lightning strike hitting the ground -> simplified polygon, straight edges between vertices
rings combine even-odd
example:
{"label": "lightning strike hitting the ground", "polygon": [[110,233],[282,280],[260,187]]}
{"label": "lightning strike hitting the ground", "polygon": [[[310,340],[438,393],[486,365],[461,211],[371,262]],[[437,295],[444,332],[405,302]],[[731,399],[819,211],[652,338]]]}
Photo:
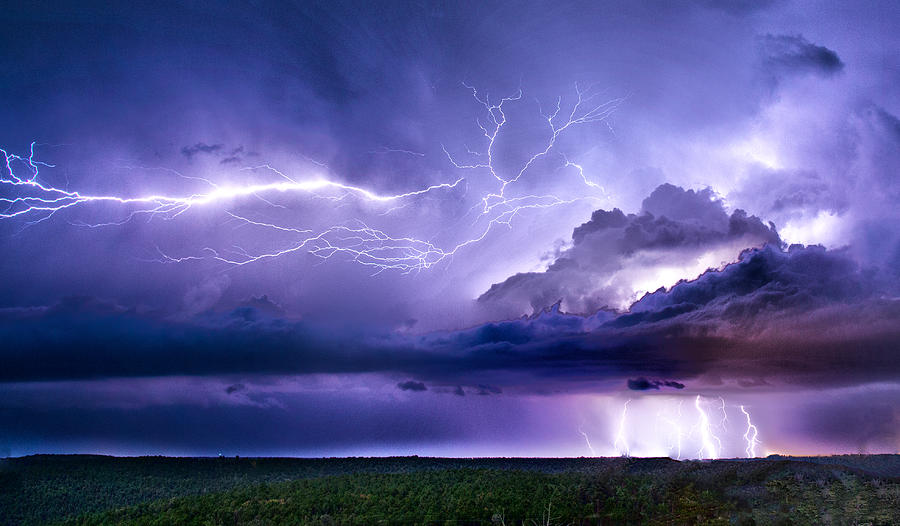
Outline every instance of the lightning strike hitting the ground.
{"label": "lightning strike hitting the ground", "polygon": [[593,447],[586,432],[583,429],[580,425],[578,429],[579,434],[581,434],[584,439],[589,450],[592,456],[597,456],[596,452]]}
{"label": "lightning strike hitting the ground", "polygon": [[748,458],[756,458],[756,447],[761,443],[758,439],[758,429],[751,421],[751,415],[742,404],[740,407],[741,412],[745,415],[747,426],[746,431],[743,436],[747,443],[746,451]]}
{"label": "lightning strike hitting the ground", "polygon": [[728,452],[742,450],[751,458],[757,455],[756,448],[760,444],[757,427],[750,422],[750,415],[745,406],[739,406],[747,421],[746,432],[732,425],[729,430],[724,429],[722,421],[713,417],[713,412],[728,406],[722,397],[709,398],[699,395],[693,397],[696,418],[690,428],[682,409],[686,398],[649,395],[637,401],[630,399],[623,406],[621,412],[611,416],[607,427],[617,429],[612,441],[612,449],[620,456],[654,456],[667,455],[675,460],[692,459],[720,459]]}
{"label": "lightning strike hitting the ground", "polygon": [[676,460],[681,460],[682,456],[682,446],[685,435],[681,424],[683,400],[678,400],[677,414],[675,419],[670,418],[661,411],[657,415],[657,421],[663,421],[671,430],[668,436],[670,442],[668,446],[668,450],[671,454],[674,450]]}
{"label": "lightning strike hitting the ground", "polygon": [[719,455],[716,447],[714,441],[721,444],[712,432],[709,418],[706,412],[701,405],[701,396],[697,395],[694,402],[695,407],[699,414],[699,421],[698,425],[702,446],[698,452],[698,459],[717,459]]}
{"label": "lightning strike hitting the ground", "polygon": [[628,405],[631,401],[630,399],[624,403],[620,419],[618,425],[617,433],[613,443],[614,448],[620,456],[631,456],[630,448],[628,443],[626,430],[627,412]]}
{"label": "lightning strike hitting the ground", "polygon": [[[597,102],[598,92],[591,87],[583,90],[576,85],[577,100],[566,116],[562,109],[562,98],[557,98],[554,111],[548,115],[541,113],[549,129],[548,141],[521,166],[507,173],[494,163],[495,144],[507,122],[504,105],[523,99],[523,90],[494,102],[471,86],[463,84],[488,114],[488,124],[475,120],[487,141],[486,151],[476,152],[466,147],[467,153],[484,161],[474,164],[460,164],[442,147],[452,165],[458,169],[488,171],[498,188],[480,196],[474,208],[482,209],[474,223],[481,223],[475,234],[447,248],[441,248],[434,242],[407,235],[396,235],[356,218],[318,229],[299,227],[258,220],[233,211],[225,211],[233,220],[255,228],[300,235],[299,239],[280,249],[253,253],[238,246],[228,251],[205,246],[195,255],[174,256],[157,247],[157,261],[171,263],[208,260],[239,266],[303,251],[324,260],[339,254],[354,262],[373,268],[375,274],[387,270],[396,270],[406,273],[427,269],[453,256],[462,249],[485,239],[497,225],[512,227],[512,220],[522,211],[544,209],[585,201],[602,202],[598,195],[567,197],[551,194],[510,195],[511,188],[525,176],[537,161],[550,155],[564,131],[576,126],[606,121],[624,99]],[[413,199],[437,191],[454,189],[466,179],[461,177],[452,182],[442,183],[399,194],[382,195],[362,187],[345,184],[321,176],[298,180],[267,164],[243,170],[268,170],[278,177],[278,181],[243,185],[219,184],[207,178],[178,175],[186,179],[199,180],[210,186],[210,191],[169,195],[161,193],[133,196],[97,195],[55,187],[44,182],[39,168],[55,166],[36,160],[33,142],[27,157],[3,151],[7,172],[0,175],[0,205],[7,205],[0,213],[0,220],[20,219],[31,225],[47,220],[59,212],[100,203],[119,204],[125,209],[117,220],[91,223],[77,219],[69,221],[73,225],[93,228],[122,225],[142,215],[172,220],[196,207],[216,204],[225,207],[239,199],[253,197],[274,208],[286,208],[267,197],[291,192],[336,202],[353,198],[376,205],[391,204],[377,216],[382,216],[408,206]],[[564,162],[562,168],[575,168],[583,185],[605,196],[604,187],[587,179],[583,167],[560,154]],[[425,155],[408,150],[384,148],[372,153],[401,153],[419,157]],[[28,174],[20,177],[13,166],[23,165]]]}

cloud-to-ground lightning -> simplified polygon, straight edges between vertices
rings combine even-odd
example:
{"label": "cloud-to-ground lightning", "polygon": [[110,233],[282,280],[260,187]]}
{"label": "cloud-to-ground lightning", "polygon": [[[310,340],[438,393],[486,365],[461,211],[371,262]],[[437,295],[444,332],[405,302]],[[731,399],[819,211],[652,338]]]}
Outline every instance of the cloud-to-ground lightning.
{"label": "cloud-to-ground lightning", "polygon": [[613,444],[614,448],[620,456],[631,456],[631,451],[629,446],[626,426],[627,422],[627,415],[628,405],[631,401],[630,399],[624,403],[618,424],[617,431]]}
{"label": "cloud-to-ground lightning", "polygon": [[682,446],[685,435],[681,424],[683,400],[679,400],[677,406],[677,412],[675,418],[671,418],[662,411],[657,413],[657,422],[661,421],[669,427],[670,431],[667,436],[669,441],[667,449],[671,455],[674,451],[676,460],[681,460],[682,456]]}
{"label": "cloud-to-ground lightning", "polygon": [[749,459],[756,457],[756,447],[761,443],[758,439],[758,428],[752,423],[750,414],[742,404],[740,407],[741,412],[745,415],[747,427],[743,437],[747,441],[746,453]]}
{"label": "cloud-to-ground lightning", "polygon": [[[206,246],[192,255],[173,255],[160,248],[158,262],[212,260],[239,266],[302,251],[326,260],[340,254],[357,263],[372,267],[377,273],[388,269],[409,272],[427,269],[453,256],[466,247],[484,240],[497,225],[510,226],[514,218],[523,211],[549,208],[587,200],[599,201],[605,194],[601,186],[587,178],[582,167],[561,154],[563,168],[575,167],[580,180],[595,194],[567,196],[552,193],[516,194],[511,189],[526,176],[538,160],[551,155],[561,134],[574,126],[607,121],[623,99],[597,101],[597,90],[576,88],[577,99],[568,111],[562,111],[562,98],[557,98],[553,113],[543,115],[549,131],[544,145],[521,165],[511,170],[502,170],[495,161],[496,142],[507,124],[506,105],[524,99],[522,90],[494,102],[473,87],[465,85],[487,114],[486,123],[475,119],[487,142],[484,151],[476,152],[466,147],[467,153],[480,160],[472,165],[459,162],[444,148],[450,162],[456,169],[485,172],[495,187],[476,197],[479,212],[471,226],[459,226],[457,230],[476,230],[450,246],[440,246],[435,242],[407,234],[398,235],[358,217],[350,217],[338,224],[315,228],[282,224],[261,220],[226,208],[237,200],[253,197],[270,206],[285,208],[274,203],[271,196],[297,194],[339,202],[354,198],[383,208],[373,216],[381,216],[405,207],[416,198],[439,191],[453,189],[464,183],[464,177],[397,194],[382,195],[361,186],[349,185],[321,175],[305,178],[295,178],[267,164],[248,169],[267,170],[277,178],[273,181],[242,184],[221,184],[208,178],[181,176],[187,179],[200,180],[209,186],[208,191],[177,193],[154,193],[135,195],[97,194],[57,187],[47,183],[40,169],[54,165],[36,160],[34,142],[26,157],[2,151],[7,169],[0,176],[0,203],[6,207],[0,212],[0,220],[22,219],[27,225],[45,221],[60,212],[105,203],[121,205],[124,209],[116,219],[103,222],[87,222],[76,218],[69,223],[90,227],[121,225],[139,216],[174,219],[197,207],[218,205],[234,220],[251,227],[298,235],[294,241],[278,249],[253,252],[236,246],[228,251]],[[396,152],[420,157],[420,152],[385,148],[377,152]]]}
{"label": "cloud-to-ground lightning", "polygon": [[698,452],[698,458],[703,459],[717,459],[719,456],[719,451],[714,442],[719,442],[712,431],[710,421],[706,410],[701,406],[701,396],[697,394],[694,404],[699,416],[698,428],[700,435],[702,445]]}
{"label": "cloud-to-ground lightning", "polygon": [[579,434],[581,434],[584,439],[586,443],[587,447],[591,454],[591,456],[597,456],[595,451],[586,432],[584,431],[582,426],[579,426],[578,430]]}
{"label": "cloud-to-ground lightning", "polygon": [[724,417],[720,419],[713,415],[729,406],[723,397],[708,398],[701,395],[691,396],[695,411],[692,417],[682,412],[683,404],[688,399],[681,396],[674,397],[649,395],[637,401],[630,399],[621,408],[621,412],[609,415],[608,428],[616,431],[610,443],[613,451],[622,456],[654,456],[667,455],[675,460],[692,459],[719,459],[733,451],[744,451],[747,457],[755,457],[759,446],[758,429],[750,420],[750,413],[744,405],[738,406],[746,420],[746,426],[726,426]]}

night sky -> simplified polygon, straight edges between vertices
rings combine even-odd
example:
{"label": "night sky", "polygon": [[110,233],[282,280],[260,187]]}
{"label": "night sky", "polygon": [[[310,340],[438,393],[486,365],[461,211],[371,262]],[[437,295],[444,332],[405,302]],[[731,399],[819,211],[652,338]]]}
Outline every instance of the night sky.
{"label": "night sky", "polygon": [[52,453],[211,455],[665,456],[695,458],[900,451],[900,5],[896,2],[747,1],[331,2],[25,2],[5,8],[0,52],[0,289],[0,456]]}

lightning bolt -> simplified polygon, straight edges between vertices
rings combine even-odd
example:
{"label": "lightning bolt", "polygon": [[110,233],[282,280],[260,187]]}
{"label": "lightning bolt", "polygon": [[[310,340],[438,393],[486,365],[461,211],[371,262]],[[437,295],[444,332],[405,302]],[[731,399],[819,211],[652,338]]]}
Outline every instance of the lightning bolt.
{"label": "lightning bolt", "polygon": [[630,456],[630,448],[627,439],[626,426],[628,405],[631,401],[630,399],[624,403],[621,415],[619,420],[617,433],[614,440],[613,446],[620,456]]}
{"label": "lightning bolt", "polygon": [[756,446],[760,444],[758,437],[758,428],[752,423],[750,414],[742,404],[740,407],[741,412],[745,415],[747,427],[743,436],[747,443],[746,451],[748,458],[756,458]]}
{"label": "lightning bolt", "polygon": [[682,410],[683,400],[679,400],[677,407],[677,415],[675,419],[672,419],[660,412],[657,415],[657,419],[668,425],[671,430],[668,436],[671,442],[668,447],[670,453],[674,451],[676,455],[676,460],[681,460],[682,456],[682,447],[683,439],[685,435],[681,427]]}
{"label": "lightning bolt", "polygon": [[[461,178],[452,183],[443,183],[396,195],[381,195],[360,187],[345,184],[320,177],[302,181],[295,180],[267,165],[257,168],[268,168],[287,180],[261,184],[253,184],[241,186],[220,186],[206,178],[190,177],[203,181],[213,187],[209,192],[177,196],[155,194],[133,197],[125,197],[109,195],[89,195],[45,185],[39,180],[40,166],[51,167],[55,165],[34,160],[34,141],[26,158],[0,149],[5,159],[6,174],[0,175],[0,185],[16,187],[22,187],[22,192],[32,191],[38,195],[21,195],[14,198],[2,197],[0,201],[8,206],[0,215],[0,219],[10,219],[22,216],[38,216],[41,221],[64,209],[88,203],[112,202],[124,205],[146,205],[129,215],[128,220],[138,214],[162,215],[169,218],[177,217],[195,206],[206,205],[218,202],[225,202],[249,196],[258,196],[268,193],[282,193],[297,192],[319,195],[318,191],[341,190],[345,192],[344,197],[354,193],[365,200],[380,203],[391,202],[422,195],[435,190],[454,188],[462,182]],[[29,175],[21,178],[12,167],[16,161],[28,167]],[[89,226],[108,226],[103,223]]]}
{"label": "lightning bolt", "polygon": [[[511,102],[521,101],[523,94],[521,88],[511,96],[501,98],[498,102],[491,102],[489,95],[481,96],[475,87],[462,83],[465,87],[471,91],[474,99],[484,107],[490,122],[484,125],[479,119],[476,122],[487,142],[486,150],[482,152],[475,152],[466,147],[467,153],[486,160],[474,164],[457,161],[442,144],[442,148],[450,163],[458,169],[484,169],[500,184],[498,191],[488,193],[481,198],[482,215],[487,215],[496,209],[506,210],[515,209],[517,203],[544,199],[559,200],[561,205],[567,202],[554,195],[526,195],[511,200],[506,194],[508,188],[520,180],[538,160],[548,156],[554,148],[559,137],[569,128],[584,124],[605,121],[611,116],[624,99],[613,99],[598,103],[594,101],[599,94],[592,86],[583,90],[576,84],[577,99],[563,123],[559,117],[561,110],[561,97],[556,99],[555,110],[549,114],[540,113],[548,126],[550,133],[543,149],[535,153],[522,165],[507,177],[503,176],[494,159],[495,147],[501,132],[508,122],[504,106]],[[590,187],[603,190],[602,186],[587,179],[581,166],[568,160],[565,154],[560,154],[565,161],[564,167],[575,167],[584,183]],[[496,222],[507,225],[515,212],[507,217]]]}
{"label": "lightning bolt", "polygon": [[591,443],[587,434],[583,431],[583,427],[579,425],[578,431],[583,437],[589,450],[591,454],[591,456],[597,456],[595,451]]}
{"label": "lightning bolt", "polygon": [[[512,95],[495,100],[464,83],[487,117],[475,120],[487,144],[481,153],[466,147],[467,154],[479,160],[472,163],[459,162],[441,145],[450,163],[459,170],[485,172],[495,188],[479,196],[471,211],[480,210],[473,223],[475,234],[455,244],[443,247],[434,242],[409,235],[396,235],[360,219],[316,229],[259,220],[233,211],[226,212],[232,220],[249,227],[297,236],[287,247],[253,253],[238,246],[227,252],[211,247],[204,247],[196,254],[184,256],[170,255],[157,248],[159,262],[174,263],[198,260],[213,260],[236,267],[303,251],[325,260],[339,254],[352,261],[373,268],[375,274],[387,270],[397,270],[406,273],[427,269],[452,257],[464,248],[482,241],[498,226],[511,227],[516,216],[526,211],[546,209],[586,201],[602,202],[601,196],[610,199],[602,186],[586,177],[583,167],[560,153],[563,168],[574,168],[582,184],[600,195],[578,195],[569,197],[553,194],[515,194],[512,189],[532,171],[537,162],[553,153],[562,134],[573,127],[606,121],[624,99],[597,100],[600,94],[593,86],[584,89],[575,85],[576,100],[566,112],[562,110],[562,98],[557,98],[552,113],[540,112],[548,128],[547,141],[525,163],[511,170],[500,169],[495,160],[495,146],[507,126],[506,107],[523,99],[522,88]],[[363,187],[346,184],[323,176],[296,179],[269,165],[256,166],[250,170],[266,170],[275,176],[275,181],[247,184],[219,184],[209,179],[178,175],[186,179],[197,179],[210,187],[207,191],[179,194],[157,193],[133,196],[94,194],[49,185],[41,175],[41,168],[55,166],[35,159],[35,146],[33,142],[26,157],[0,150],[4,157],[6,169],[0,176],[0,220],[22,219],[28,226],[45,221],[62,211],[106,203],[121,205],[127,212],[117,220],[93,223],[73,221],[75,225],[94,228],[121,225],[141,216],[175,219],[196,207],[217,205],[224,206],[244,198],[253,197],[270,206],[284,208],[269,198],[282,194],[299,194],[340,203],[352,198],[386,208],[380,216],[405,207],[416,199],[434,192],[456,188],[468,179],[462,178],[398,194],[383,195]],[[423,154],[409,150],[382,148],[371,153],[400,153],[420,158]],[[16,173],[23,168],[26,174]]]}
{"label": "lightning bolt", "polygon": [[[693,401],[697,420],[687,429],[682,409],[686,399],[679,396],[675,398],[653,396],[645,399],[637,406],[629,408],[630,398],[621,408],[621,412],[615,415],[615,422],[610,421],[611,427],[615,427],[616,431],[613,441],[613,447],[620,456],[645,455],[658,456],[667,450],[670,458],[681,460],[685,458],[712,460],[722,458],[724,447],[736,447],[740,430],[733,426],[730,433],[725,430],[728,420],[727,403],[722,396],[711,398],[695,395]],[[757,427],[752,423],[750,414],[744,405],[739,405],[740,409],[746,420],[746,430],[742,436],[747,458],[757,457],[757,448],[760,444]],[[640,439],[635,443],[629,439],[629,428],[633,431],[636,427],[641,430]],[[650,419],[644,418],[648,406],[655,408],[655,419],[650,412]],[[713,414],[722,411],[721,420]],[[641,427],[648,423],[653,424],[648,427]],[[579,425],[579,432],[583,433]]]}
{"label": "lightning bolt", "polygon": [[699,415],[699,421],[698,426],[702,445],[698,453],[698,459],[718,459],[718,450],[714,442],[718,443],[721,448],[721,443],[717,437],[713,434],[711,427],[709,418],[706,412],[701,405],[701,397],[697,394],[694,405]]}
{"label": "lightning bolt", "polygon": [[721,404],[720,408],[722,412],[723,416],[720,422],[720,426],[723,431],[727,431],[727,425],[728,417],[726,409],[726,404],[724,398],[720,396],[719,398],[718,398]]}

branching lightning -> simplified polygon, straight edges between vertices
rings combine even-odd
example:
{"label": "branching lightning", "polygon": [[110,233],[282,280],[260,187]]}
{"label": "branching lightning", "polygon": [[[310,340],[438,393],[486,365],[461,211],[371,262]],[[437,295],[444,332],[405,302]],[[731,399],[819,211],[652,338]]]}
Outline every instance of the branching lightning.
{"label": "branching lightning", "polygon": [[[738,406],[746,420],[746,426],[727,425],[727,411],[728,405],[723,397],[708,398],[701,395],[692,395],[695,412],[690,414],[682,410],[688,398],[681,395],[658,395],[652,394],[636,400],[630,399],[621,406],[621,411],[609,412],[607,428],[616,431],[610,443],[611,449],[621,456],[667,456],[677,460],[691,459],[714,460],[742,451],[750,458],[756,457],[759,444],[758,429],[751,421],[749,412],[744,405]],[[722,418],[715,416],[721,410]]]}
{"label": "branching lightning", "polygon": [[[382,203],[397,201],[421,195],[435,190],[454,188],[462,182],[462,177],[451,183],[443,183],[396,195],[381,195],[362,188],[333,181],[320,177],[299,182],[266,165],[256,168],[267,168],[287,180],[263,184],[254,184],[242,186],[221,186],[205,178],[191,177],[209,184],[212,188],[210,192],[178,196],[156,194],[134,197],[126,197],[107,195],[90,195],[44,185],[39,179],[39,166],[54,167],[54,165],[34,160],[34,143],[32,143],[28,157],[23,157],[0,150],[5,157],[6,173],[0,176],[0,185],[23,187],[22,193],[32,190],[38,195],[21,195],[14,198],[1,197],[0,202],[8,206],[0,215],[0,219],[9,219],[21,216],[38,217],[37,221],[45,220],[57,212],[74,206],[95,202],[111,202],[126,205],[139,205],[146,206],[130,214],[129,219],[138,214],[162,215],[167,218],[174,218],[196,206],[228,201],[249,196],[259,196],[269,193],[298,192],[322,196],[317,192],[331,190],[345,191],[341,197],[330,196],[326,198],[340,200],[353,193],[365,200]],[[19,177],[13,167],[15,161],[27,166],[29,173],[27,177]],[[108,226],[101,224],[92,226]]]}
{"label": "branching lightning", "polygon": [[745,415],[747,427],[743,436],[747,443],[746,451],[748,458],[756,458],[756,447],[761,443],[758,439],[758,428],[752,423],[750,414],[742,404],[740,407],[741,412]]}
{"label": "branching lightning", "polygon": [[[490,124],[477,123],[487,141],[486,152],[475,155],[486,160],[480,163],[468,164],[459,162],[442,146],[444,152],[455,167],[462,169],[485,169],[500,185],[499,189],[482,196],[482,214],[488,214],[498,207],[504,209],[515,208],[515,203],[506,196],[507,189],[522,178],[529,169],[539,160],[549,155],[561,134],[571,127],[588,123],[606,121],[612,114],[623,99],[614,99],[598,103],[594,102],[598,94],[592,87],[583,90],[576,85],[577,100],[569,112],[565,122],[560,122],[561,98],[557,98],[554,111],[548,115],[541,112],[542,117],[546,120],[550,133],[544,149],[532,155],[514,174],[504,177],[495,165],[494,156],[497,139],[507,122],[504,104],[521,100],[523,96],[521,88],[513,96],[501,98],[496,104],[491,102],[489,96],[481,96],[475,87],[464,84],[472,92],[473,96],[485,109],[490,119]],[[588,180],[581,166],[571,162],[563,155],[566,167],[575,167],[586,185],[603,190],[601,186]],[[519,197],[520,202],[547,199],[565,201],[553,195],[529,195]],[[506,224],[510,221],[514,213],[506,219],[498,222]],[[475,153],[466,148],[470,154]]]}
{"label": "branching lightning", "polygon": [[[699,421],[698,426],[702,445],[698,453],[698,458],[703,459],[717,459],[719,456],[719,450],[721,446],[721,442],[714,434],[712,430],[709,418],[705,410],[701,405],[701,398],[698,394],[695,399],[695,407],[699,415]],[[715,442],[719,444],[719,448],[717,448]]]}
{"label": "branching lightning", "polygon": [[674,419],[667,416],[661,411],[657,414],[657,421],[661,421],[667,425],[670,429],[670,433],[667,435],[670,441],[667,448],[670,454],[675,453],[675,460],[681,460],[682,456],[682,446],[685,435],[681,425],[683,400],[678,400],[677,413]]}
{"label": "branching lightning", "polygon": [[[321,175],[308,178],[295,178],[267,164],[247,169],[269,171],[276,179],[272,181],[248,184],[221,184],[206,178],[181,176],[202,181],[210,187],[207,191],[179,194],[154,193],[133,196],[94,194],[49,185],[41,173],[41,168],[54,165],[36,160],[34,142],[26,157],[2,151],[6,167],[0,178],[0,220],[23,220],[28,226],[47,220],[58,213],[103,203],[122,206],[123,211],[116,220],[101,222],[69,221],[76,225],[94,228],[121,225],[141,216],[173,220],[196,207],[216,205],[223,208],[231,219],[249,227],[296,236],[295,240],[281,248],[253,253],[238,246],[227,252],[211,247],[202,247],[197,254],[182,256],[171,255],[159,248],[157,261],[173,263],[197,260],[212,260],[231,265],[240,266],[303,251],[323,259],[341,255],[352,261],[373,268],[375,273],[387,270],[410,272],[427,269],[453,256],[462,249],[485,239],[497,225],[511,227],[513,219],[524,211],[550,208],[587,200],[599,201],[605,193],[601,185],[589,180],[582,167],[561,154],[564,168],[575,168],[580,179],[594,194],[568,197],[551,194],[513,194],[512,188],[530,172],[537,161],[550,155],[562,133],[576,126],[606,121],[623,99],[615,99],[599,102],[597,90],[576,88],[577,99],[568,112],[562,111],[562,98],[557,98],[553,113],[543,115],[548,127],[547,142],[522,165],[510,171],[501,169],[495,161],[495,146],[507,123],[506,105],[523,100],[523,90],[494,102],[473,87],[463,84],[487,113],[486,120],[475,119],[487,143],[483,152],[477,152],[466,147],[467,154],[479,161],[474,163],[459,162],[442,146],[451,164],[457,169],[486,173],[495,187],[476,198],[475,234],[447,247],[410,235],[398,235],[358,218],[319,228],[307,228],[261,220],[227,208],[242,198],[256,198],[270,207],[286,208],[271,198],[282,194],[298,194],[340,203],[352,198],[382,208],[375,216],[382,216],[403,208],[424,195],[454,189],[468,180],[464,177],[398,194],[383,195],[362,187],[346,184]],[[384,148],[371,153],[399,153],[420,157],[425,154],[408,150]]]}

